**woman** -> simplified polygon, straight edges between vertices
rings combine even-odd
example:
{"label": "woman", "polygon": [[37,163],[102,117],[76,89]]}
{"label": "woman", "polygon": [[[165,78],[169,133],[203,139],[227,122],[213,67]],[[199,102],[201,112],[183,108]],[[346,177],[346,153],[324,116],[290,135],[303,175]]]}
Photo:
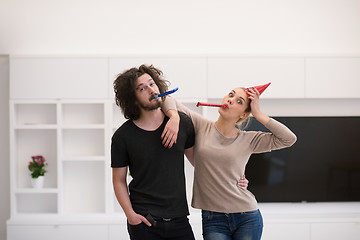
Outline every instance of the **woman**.
{"label": "woman", "polygon": [[[245,172],[245,168],[251,154],[266,152],[291,146],[296,140],[296,136],[284,125],[261,112],[259,102],[259,91],[255,89],[234,88],[228,95],[223,98],[222,102],[227,108],[218,108],[219,116],[217,121],[213,122],[188,109],[168,96],[162,107],[164,112],[174,108],[187,114],[192,119],[195,129],[196,139],[194,148],[186,152],[187,157],[193,162],[195,167],[194,176],[192,207],[202,209],[203,235],[205,240],[240,239],[261,239],[263,225],[261,213],[258,208],[257,202],[253,194],[245,188],[238,187],[237,182]],[[250,113],[261,123],[271,131],[271,133],[239,130],[238,125],[248,119]]]}

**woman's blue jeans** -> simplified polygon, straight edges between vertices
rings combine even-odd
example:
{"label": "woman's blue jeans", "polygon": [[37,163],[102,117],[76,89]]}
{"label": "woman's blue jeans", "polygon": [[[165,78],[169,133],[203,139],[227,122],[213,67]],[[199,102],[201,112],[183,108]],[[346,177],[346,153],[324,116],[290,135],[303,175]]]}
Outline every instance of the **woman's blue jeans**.
{"label": "woman's blue jeans", "polygon": [[248,212],[236,213],[221,213],[203,210],[202,211],[202,220],[203,234],[204,240],[257,240],[261,239],[262,232],[263,228],[263,223],[262,216],[259,210],[252,211]]}

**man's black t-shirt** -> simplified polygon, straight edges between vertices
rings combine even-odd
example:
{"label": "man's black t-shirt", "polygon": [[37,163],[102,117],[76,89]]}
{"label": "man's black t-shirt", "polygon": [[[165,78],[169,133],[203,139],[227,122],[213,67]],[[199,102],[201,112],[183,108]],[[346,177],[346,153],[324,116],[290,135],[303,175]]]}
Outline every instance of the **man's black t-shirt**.
{"label": "man's black t-shirt", "polygon": [[161,135],[168,120],[166,116],[161,126],[157,129],[153,131],[147,131],[138,127],[130,120],[126,121],[114,134],[112,138],[111,153],[111,167],[116,168],[129,166],[130,173],[133,178],[129,185],[130,200],[133,208],[136,213],[144,215],[149,213],[155,216],[166,218],[172,218],[184,216],[189,214],[186,197],[186,193],[184,169],[184,149],[192,147],[195,141],[195,134],[191,119],[183,113],[179,112],[180,118],[180,123],[177,141],[171,148],[165,148],[162,143]]}

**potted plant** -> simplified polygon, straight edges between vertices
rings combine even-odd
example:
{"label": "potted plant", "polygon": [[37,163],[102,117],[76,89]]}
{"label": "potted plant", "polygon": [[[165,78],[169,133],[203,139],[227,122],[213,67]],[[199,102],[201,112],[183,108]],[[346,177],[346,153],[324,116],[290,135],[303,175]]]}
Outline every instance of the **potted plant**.
{"label": "potted plant", "polygon": [[34,188],[42,188],[43,186],[44,179],[44,175],[47,171],[45,168],[47,165],[45,158],[41,155],[36,155],[38,156],[32,156],[32,161],[29,162],[28,168],[31,172],[31,183]]}

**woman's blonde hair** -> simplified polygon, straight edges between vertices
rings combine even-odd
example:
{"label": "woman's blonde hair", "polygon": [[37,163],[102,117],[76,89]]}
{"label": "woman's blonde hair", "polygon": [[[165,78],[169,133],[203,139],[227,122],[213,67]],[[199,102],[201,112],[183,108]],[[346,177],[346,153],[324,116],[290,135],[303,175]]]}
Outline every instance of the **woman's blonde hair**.
{"label": "woman's blonde hair", "polygon": [[[251,109],[250,102],[249,100],[248,105],[244,112],[249,114],[248,115],[248,116],[244,118],[240,118],[236,123],[236,126],[237,128],[242,130],[246,128],[249,124],[251,119],[250,117]],[[246,89],[242,87],[239,87],[245,91]]]}

